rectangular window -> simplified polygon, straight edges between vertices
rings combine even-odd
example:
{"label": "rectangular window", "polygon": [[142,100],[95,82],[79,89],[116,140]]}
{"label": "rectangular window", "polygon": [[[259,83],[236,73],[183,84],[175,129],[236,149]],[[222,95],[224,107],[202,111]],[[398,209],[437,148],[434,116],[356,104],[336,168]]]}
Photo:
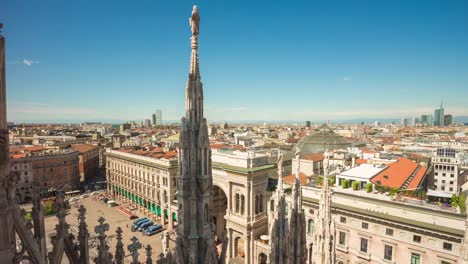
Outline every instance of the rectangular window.
{"label": "rectangular window", "polygon": [[386,229],[386,235],[391,236],[393,236],[393,229],[387,228]]}
{"label": "rectangular window", "polygon": [[364,238],[361,238],[360,245],[360,251],[366,253],[367,253],[368,249],[368,239]]}
{"label": "rectangular window", "polygon": [[420,261],[420,255],[415,253],[412,253],[411,256],[411,264],[418,264],[422,263]]}
{"label": "rectangular window", "polygon": [[346,223],[346,217],[341,216],[340,219],[341,224],[342,223]]}
{"label": "rectangular window", "polygon": [[450,243],[444,242],[443,245],[443,249],[446,250],[451,251],[452,249],[452,244]]}
{"label": "rectangular window", "polygon": [[364,229],[368,229],[368,223],[366,222],[362,222],[362,228]]}
{"label": "rectangular window", "polygon": [[346,233],[342,231],[340,231],[339,234],[339,244],[345,246],[346,244]]}
{"label": "rectangular window", "polygon": [[393,258],[393,246],[387,245],[385,245],[384,252],[384,259],[386,260],[390,260],[390,262]]}
{"label": "rectangular window", "polygon": [[420,243],[421,241],[421,236],[417,235],[413,235],[413,242]]}

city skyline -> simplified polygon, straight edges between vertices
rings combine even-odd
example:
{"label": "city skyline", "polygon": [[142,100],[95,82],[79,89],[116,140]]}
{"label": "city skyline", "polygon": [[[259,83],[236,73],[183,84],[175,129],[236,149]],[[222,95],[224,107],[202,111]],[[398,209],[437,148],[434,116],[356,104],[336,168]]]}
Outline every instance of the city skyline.
{"label": "city skyline", "polygon": [[[204,32],[200,52],[203,56],[201,71],[207,76],[204,80],[207,119],[215,121],[266,120],[343,120],[361,118],[396,118],[432,113],[442,98],[448,112],[455,116],[468,116],[468,110],[463,100],[468,95],[466,71],[468,67],[468,38],[464,32],[463,22],[467,4],[460,1],[447,4],[433,2],[349,3],[335,1],[331,3],[303,3],[298,1],[293,5],[285,7],[275,3],[259,3],[255,5],[240,1],[229,5],[222,3],[201,4],[206,28]],[[0,13],[4,26],[3,33],[8,39],[7,59],[9,120],[20,122],[54,121],[137,120],[149,118],[157,105],[165,114],[165,120],[178,120],[183,115],[184,103],[181,99],[184,92],[186,70],[189,47],[185,44],[187,29],[184,9],[193,3],[152,3],[144,1],[131,6],[118,3],[111,6],[92,2],[69,3],[31,3],[25,6],[10,1]],[[281,19],[272,19],[272,14],[279,14]],[[220,16],[220,11],[226,9],[231,11]]]}

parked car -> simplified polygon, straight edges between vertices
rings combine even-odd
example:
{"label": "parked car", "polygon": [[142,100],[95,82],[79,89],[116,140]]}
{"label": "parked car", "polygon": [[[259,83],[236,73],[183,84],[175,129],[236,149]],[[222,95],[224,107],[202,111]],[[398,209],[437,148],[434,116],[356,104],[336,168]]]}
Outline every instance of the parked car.
{"label": "parked car", "polygon": [[148,228],[144,231],[144,235],[146,235],[150,236],[160,232],[163,230],[163,226],[160,224],[156,225],[154,225]]}
{"label": "parked car", "polygon": [[153,222],[151,221],[146,221],[148,222],[144,222],[138,226],[138,231],[143,231],[147,228],[153,225]]}
{"label": "parked car", "polygon": [[131,230],[134,231],[138,230],[140,226],[146,223],[150,222],[150,220],[148,219],[144,219],[146,220],[143,220],[137,223],[138,224],[133,224]]}
{"label": "parked car", "polygon": [[131,220],[138,219],[138,216],[134,215],[132,215],[128,218]]}
{"label": "parked car", "polygon": [[146,218],[148,217],[144,217],[139,219],[138,219],[134,221],[132,225],[132,229],[134,229],[138,227],[138,223],[139,224],[144,221],[150,221]]}

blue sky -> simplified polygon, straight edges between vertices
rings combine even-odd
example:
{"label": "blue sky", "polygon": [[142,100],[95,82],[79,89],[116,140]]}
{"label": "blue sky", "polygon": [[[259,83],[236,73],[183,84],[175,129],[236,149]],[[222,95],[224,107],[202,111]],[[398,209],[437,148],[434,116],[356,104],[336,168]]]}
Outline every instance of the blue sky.
{"label": "blue sky", "polygon": [[4,23],[3,33],[7,42],[7,80],[9,120],[14,121],[105,120],[138,120],[150,117],[154,109],[162,109],[165,119],[177,120],[184,114],[184,92],[190,57],[190,30],[188,22],[193,4],[198,4],[201,16],[200,37],[200,63],[205,92],[205,107],[208,120],[314,120],[413,116],[431,112],[444,100],[446,112],[456,115],[468,115],[468,1],[364,1],[188,1],[124,0],[120,1],[6,0],[0,10],[0,21]]}

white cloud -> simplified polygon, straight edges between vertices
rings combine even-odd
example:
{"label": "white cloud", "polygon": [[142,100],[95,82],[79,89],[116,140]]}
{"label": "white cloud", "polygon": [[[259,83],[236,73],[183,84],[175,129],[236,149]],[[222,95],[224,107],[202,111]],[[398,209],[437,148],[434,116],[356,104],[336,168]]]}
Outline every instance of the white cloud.
{"label": "white cloud", "polygon": [[23,59],[23,64],[28,66],[32,66],[33,64],[37,64],[40,62],[38,61],[31,60],[27,59]]}

